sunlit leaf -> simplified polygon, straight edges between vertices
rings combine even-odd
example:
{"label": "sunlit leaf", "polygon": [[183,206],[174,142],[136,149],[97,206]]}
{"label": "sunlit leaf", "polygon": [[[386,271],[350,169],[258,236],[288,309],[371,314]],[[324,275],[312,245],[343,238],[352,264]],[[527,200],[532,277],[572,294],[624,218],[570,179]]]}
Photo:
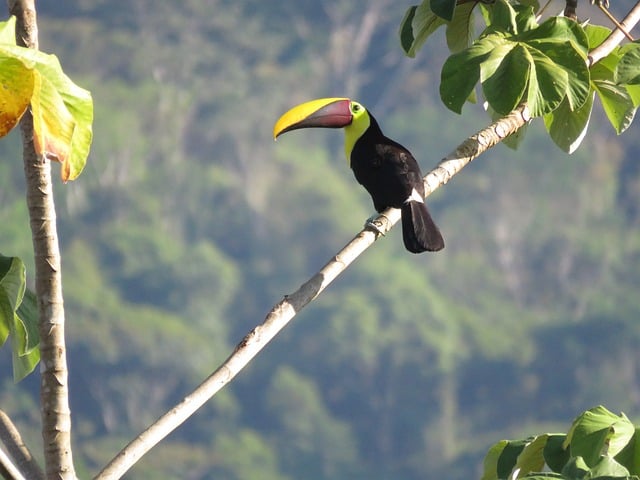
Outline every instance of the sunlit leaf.
{"label": "sunlit leaf", "polygon": [[16,17],[12,15],[8,20],[0,23],[0,44],[16,45],[15,35]]}
{"label": "sunlit leaf", "polygon": [[515,469],[519,471],[519,475],[526,474],[532,472],[541,472],[545,463],[543,452],[549,437],[547,434],[543,434],[536,437],[526,445],[518,457],[516,462]]}
{"label": "sunlit leaf", "polygon": [[563,446],[569,446],[572,457],[582,457],[587,465],[591,467],[596,466],[602,455],[615,456],[628,444],[634,433],[634,426],[624,414],[616,415],[603,407],[599,406],[586,411],[574,421]]}
{"label": "sunlit leaf", "polygon": [[585,33],[587,37],[588,43],[588,49],[591,50],[595,48],[601,44],[611,33],[611,29],[598,25],[587,24],[584,28]]}
{"label": "sunlit leaf", "polygon": [[502,440],[491,447],[485,456],[483,464],[483,474],[480,480],[498,480],[498,462],[501,455],[505,448],[510,443],[506,440]]}
{"label": "sunlit leaf", "polygon": [[33,92],[34,86],[33,71],[25,66],[21,61],[9,56],[4,56],[0,50],[0,87],[0,137],[4,136],[14,128],[28,107]]}

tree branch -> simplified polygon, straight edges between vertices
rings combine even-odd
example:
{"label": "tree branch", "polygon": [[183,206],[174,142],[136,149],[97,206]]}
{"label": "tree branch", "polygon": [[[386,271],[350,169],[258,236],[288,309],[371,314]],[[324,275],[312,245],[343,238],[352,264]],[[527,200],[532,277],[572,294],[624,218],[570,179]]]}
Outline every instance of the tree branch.
{"label": "tree branch", "polygon": [[0,410],[0,439],[7,449],[7,453],[11,456],[16,463],[19,470],[25,473],[28,478],[32,480],[44,480],[44,476],[40,467],[23,441],[17,429],[9,417],[4,411]]}
{"label": "tree branch", "polygon": [[25,477],[21,473],[17,467],[12,463],[8,455],[0,448],[0,475],[7,480],[25,480]]}
{"label": "tree branch", "polygon": [[[185,421],[238,374],[300,311],[314,299],[377,239],[380,233],[365,228],[316,274],[291,294],[286,296],[270,310],[263,322],[246,335],[220,367],[191,393],[121,450],[107,466],[93,480],[119,479],[147,452]],[[531,119],[527,105],[523,104],[507,115],[488,126],[463,142],[424,177],[425,185],[425,197],[447,182],[471,161],[521,128]],[[387,233],[400,219],[400,209],[388,209],[374,220],[380,227],[380,232]],[[609,50],[600,52],[605,56],[623,39],[624,34],[615,42],[609,42]],[[626,19],[621,23],[629,29],[637,22]]]}
{"label": "tree branch", "polygon": [[[36,154],[33,138],[33,118],[29,109],[23,116],[20,122],[23,144],[23,159],[27,190],[26,195],[33,241],[35,265],[35,286],[38,303],[41,364],[41,405],[42,429],[47,479],[65,479],[74,480],[76,477],[72,460],[71,441],[71,424],[68,397],[68,377],[64,331],[64,312],[62,290],[60,260],[50,163]],[[38,44],[35,0],[9,0],[10,13],[17,17],[16,38],[18,45],[38,49]]]}

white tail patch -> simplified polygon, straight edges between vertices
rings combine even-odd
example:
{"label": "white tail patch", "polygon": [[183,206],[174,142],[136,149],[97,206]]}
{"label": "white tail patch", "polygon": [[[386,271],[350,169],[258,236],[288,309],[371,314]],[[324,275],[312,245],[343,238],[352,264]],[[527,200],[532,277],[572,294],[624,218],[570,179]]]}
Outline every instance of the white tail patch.
{"label": "white tail patch", "polygon": [[404,203],[408,203],[412,201],[418,202],[420,203],[424,203],[424,198],[419,194],[415,188],[413,189],[412,190],[411,195],[406,199]]}

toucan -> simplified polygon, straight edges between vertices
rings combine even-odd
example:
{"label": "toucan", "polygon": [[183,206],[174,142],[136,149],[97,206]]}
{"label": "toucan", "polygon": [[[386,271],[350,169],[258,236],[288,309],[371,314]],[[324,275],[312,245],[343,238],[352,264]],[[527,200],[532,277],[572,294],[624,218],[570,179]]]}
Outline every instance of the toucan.
{"label": "toucan", "polygon": [[429,213],[424,202],[424,188],[423,179],[419,165],[411,153],[403,146],[385,136],[371,113],[359,103],[346,98],[322,98],[303,103],[292,108],[281,116],[275,124],[273,133],[274,139],[286,132],[298,129],[318,127],[327,128],[345,128],[345,155],[357,181],[364,186],[371,196],[375,209],[379,213],[390,207],[401,209],[403,239],[406,249],[414,254],[426,251],[438,251],[444,248],[444,239]]}

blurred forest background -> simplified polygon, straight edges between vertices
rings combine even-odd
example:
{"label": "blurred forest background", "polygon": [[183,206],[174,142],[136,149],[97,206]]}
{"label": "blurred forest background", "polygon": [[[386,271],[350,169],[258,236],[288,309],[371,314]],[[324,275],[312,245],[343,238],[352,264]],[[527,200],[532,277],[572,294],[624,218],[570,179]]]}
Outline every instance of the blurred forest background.
{"label": "blurred forest background", "polygon": [[[96,113],[92,152],[84,173],[75,183],[55,185],[62,253],[76,462],[79,476],[86,479],[129,440],[209,374],[282,295],[296,289],[357,233],[373,209],[368,194],[357,184],[344,160],[341,131],[297,131],[274,144],[270,132],[277,117],[295,103],[323,96],[352,96],[370,108],[388,135],[406,145],[427,171],[464,138],[489,123],[479,106],[467,106],[463,118],[446,110],[438,100],[439,71],[448,53],[439,34],[413,60],[403,56],[396,31],[408,4],[382,0],[341,2],[229,0],[158,2],[150,0],[72,0],[39,3],[40,49],[58,55],[67,74],[93,93]],[[128,479],[459,479],[478,478],[484,453],[496,440],[567,429],[576,414],[599,403],[638,422],[640,411],[640,137],[632,131],[618,138],[596,115],[584,145],[571,157],[557,150],[536,121],[518,152],[500,146],[479,159],[427,201],[448,245],[442,253],[414,256],[403,250],[399,229],[380,241],[304,312],[225,390],[128,473]],[[0,142],[0,252],[23,257],[33,275],[19,133]],[[0,406],[14,418],[34,451],[40,452],[37,372],[16,386],[12,383],[9,348],[0,349]]]}

